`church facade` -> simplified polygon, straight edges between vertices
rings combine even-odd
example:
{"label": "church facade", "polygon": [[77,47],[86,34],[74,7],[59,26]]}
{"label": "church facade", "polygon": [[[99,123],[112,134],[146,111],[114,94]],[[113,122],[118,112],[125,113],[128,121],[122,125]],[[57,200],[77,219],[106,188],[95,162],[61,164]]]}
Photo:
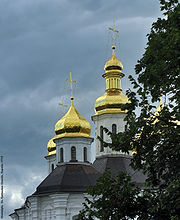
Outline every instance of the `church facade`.
{"label": "church facade", "polygon": [[[103,143],[98,139],[98,135],[104,142],[110,142],[109,136],[104,132],[103,128],[105,127],[113,133],[121,132],[126,130],[126,124],[124,120],[127,112],[121,109],[121,105],[129,102],[127,96],[122,92],[121,85],[121,79],[124,75],[122,72],[123,66],[121,62],[115,55],[115,45],[112,46],[112,57],[105,63],[103,77],[106,82],[106,86],[105,93],[95,100],[95,112],[92,118],[95,125],[96,159],[92,165],[91,160],[91,145],[94,140],[90,135],[91,129],[89,122],[76,110],[74,103],[74,99],[71,94],[71,106],[67,112],[55,125],[55,136],[49,140],[47,145],[48,153],[46,157],[48,164],[48,176],[42,181],[33,194],[27,197],[24,205],[20,208],[14,210],[10,217],[15,220],[53,220],[57,219],[66,220],[75,220],[79,212],[83,207],[84,198],[88,196],[86,190],[88,186],[93,186],[96,182],[97,178],[104,172],[107,167],[111,168],[112,175],[116,176],[121,169],[131,174],[138,185],[142,185],[144,178],[140,173],[134,174],[129,166],[130,160],[130,156],[121,154],[122,153],[113,151],[109,148],[104,148]],[[69,81],[73,81],[71,77]]]}

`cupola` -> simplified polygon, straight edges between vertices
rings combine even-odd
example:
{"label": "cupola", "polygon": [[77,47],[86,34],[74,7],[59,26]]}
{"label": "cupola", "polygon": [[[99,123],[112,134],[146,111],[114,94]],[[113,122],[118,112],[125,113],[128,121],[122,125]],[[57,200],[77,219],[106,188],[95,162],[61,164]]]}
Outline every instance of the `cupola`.
{"label": "cupola", "polygon": [[51,138],[48,142],[47,147],[48,152],[48,156],[53,155],[57,154],[56,153],[56,145],[53,140],[54,140],[55,137]]}
{"label": "cupola", "polygon": [[72,102],[71,106],[66,114],[55,124],[55,128],[56,138],[67,137],[90,137],[91,128],[90,124],[76,109],[73,102],[73,98],[71,97]]}
{"label": "cupola", "polygon": [[115,55],[115,46],[112,46],[113,53],[110,59],[106,62],[104,66],[104,70],[106,73],[111,70],[119,70],[121,72],[123,68],[123,64],[122,63]]}
{"label": "cupola", "polygon": [[123,110],[121,110],[121,105],[129,102],[128,97],[122,92],[121,85],[121,78],[125,76],[122,72],[123,66],[122,62],[116,57],[115,52],[115,47],[113,44],[112,49],[113,50],[112,57],[105,63],[104,68],[105,73],[101,76],[106,79],[106,89],[104,94],[95,100],[95,114],[100,115],[100,114],[109,113],[116,113],[127,112]]}

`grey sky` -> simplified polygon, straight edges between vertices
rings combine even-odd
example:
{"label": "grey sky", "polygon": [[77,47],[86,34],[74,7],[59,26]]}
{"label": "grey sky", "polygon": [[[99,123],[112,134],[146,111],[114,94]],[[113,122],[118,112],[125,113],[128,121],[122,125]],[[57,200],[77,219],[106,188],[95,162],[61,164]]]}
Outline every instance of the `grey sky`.
{"label": "grey sky", "polygon": [[[124,66],[125,77],[122,81],[122,85],[124,92],[130,85],[127,78],[129,74],[134,74],[134,66],[142,54],[146,45],[146,35],[149,31],[152,23],[160,14],[158,0],[46,0],[0,0],[0,98],[1,102],[0,109],[0,134],[1,139],[0,154],[5,156],[5,189],[6,215],[22,204],[23,200],[27,195],[32,193],[45,175],[47,171],[47,166],[44,157],[47,153],[46,148],[47,141],[54,135],[54,123],[62,116],[62,112],[58,105],[64,95],[65,101],[69,105],[69,88],[64,79],[68,77],[71,70],[74,79],[78,81],[78,85],[74,88],[75,105],[79,112],[90,121],[94,110],[94,100],[103,93],[105,88],[105,81],[102,77],[104,63],[111,55],[111,39],[107,28],[113,24],[114,19],[119,30],[120,50],[118,47],[116,54],[122,62]],[[92,125],[92,137],[93,135],[93,123]]]}

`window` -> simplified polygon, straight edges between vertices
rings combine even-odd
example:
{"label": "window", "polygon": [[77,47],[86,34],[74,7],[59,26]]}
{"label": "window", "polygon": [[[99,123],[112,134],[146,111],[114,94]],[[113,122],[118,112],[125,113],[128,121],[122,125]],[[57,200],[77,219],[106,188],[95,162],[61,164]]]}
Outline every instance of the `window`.
{"label": "window", "polygon": [[88,148],[84,147],[84,153],[83,151],[84,155],[84,162],[88,161],[87,160],[87,149]]}
{"label": "window", "polygon": [[125,131],[127,131],[127,123],[125,126]]}
{"label": "window", "polygon": [[51,171],[55,170],[54,169],[54,164],[52,164],[51,167]]}
{"label": "window", "polygon": [[103,138],[103,126],[100,126],[100,139],[101,137],[100,144],[100,152],[103,152],[104,151],[103,140],[104,136]]}
{"label": "window", "polygon": [[73,145],[71,148],[71,161],[76,161],[76,149]]}
{"label": "window", "polygon": [[112,124],[112,134],[116,134],[117,132],[117,128],[116,124]]}
{"label": "window", "polygon": [[60,162],[64,162],[64,161],[63,148],[60,148]]}
{"label": "window", "polygon": [[72,220],[77,220],[78,219],[78,215],[76,215],[72,217]]}

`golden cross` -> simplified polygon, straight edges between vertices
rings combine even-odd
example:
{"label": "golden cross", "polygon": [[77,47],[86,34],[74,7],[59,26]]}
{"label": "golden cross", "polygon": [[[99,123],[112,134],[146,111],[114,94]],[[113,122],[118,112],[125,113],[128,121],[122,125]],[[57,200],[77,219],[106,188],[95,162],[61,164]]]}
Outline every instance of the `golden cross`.
{"label": "golden cross", "polygon": [[113,28],[109,28],[109,30],[113,31],[113,46],[115,46],[115,32],[117,32],[118,34],[119,31],[115,29],[115,21],[113,21]]}
{"label": "golden cross", "polygon": [[64,96],[62,99],[62,103],[58,103],[59,105],[63,107],[63,115],[65,111],[65,107],[69,107],[68,106],[64,104]]}
{"label": "golden cross", "polygon": [[66,79],[64,80],[70,82],[71,90],[71,98],[73,98],[72,93],[72,83],[77,83],[77,81],[73,80],[72,79],[72,75],[70,71],[70,79]]}

